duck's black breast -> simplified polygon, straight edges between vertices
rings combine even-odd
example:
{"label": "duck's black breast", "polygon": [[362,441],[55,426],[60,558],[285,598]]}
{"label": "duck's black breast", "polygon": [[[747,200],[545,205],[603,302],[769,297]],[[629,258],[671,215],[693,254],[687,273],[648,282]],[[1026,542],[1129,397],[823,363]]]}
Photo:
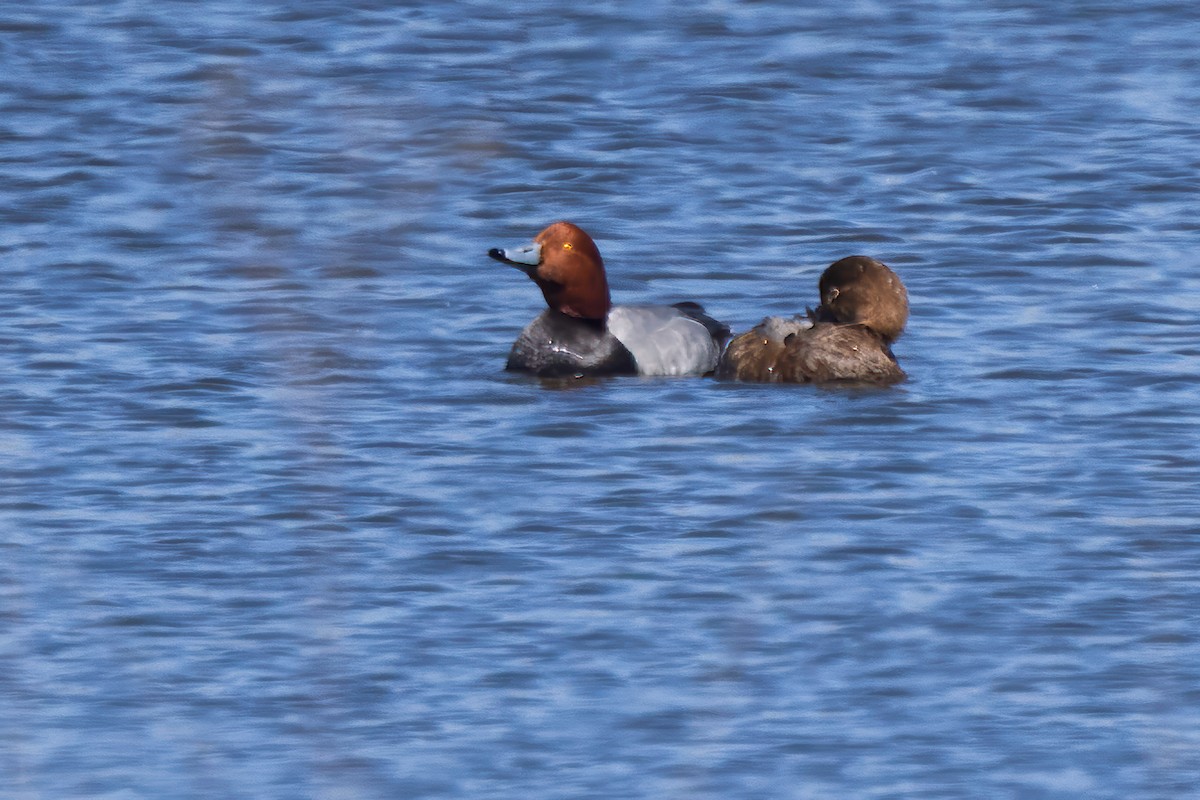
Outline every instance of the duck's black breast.
{"label": "duck's black breast", "polygon": [[598,321],[582,320],[548,308],[532,321],[522,332],[511,349],[506,366],[506,370],[524,372],[543,377],[566,377],[578,375],[602,375],[637,374],[637,366],[632,354]]}

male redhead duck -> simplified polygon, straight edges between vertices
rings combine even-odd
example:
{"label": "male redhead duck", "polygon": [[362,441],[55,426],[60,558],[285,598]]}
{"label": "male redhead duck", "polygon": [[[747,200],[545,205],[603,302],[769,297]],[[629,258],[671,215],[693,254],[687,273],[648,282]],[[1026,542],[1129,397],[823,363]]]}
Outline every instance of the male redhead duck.
{"label": "male redhead duck", "polygon": [[757,327],[733,339],[723,355],[716,373],[718,378],[743,381],[805,383],[848,382],[885,385],[902,381],[906,377],[889,347],[901,334],[907,321],[909,309],[906,289],[898,276],[887,265],[866,256],[851,256],[837,261],[825,270],[819,281],[821,302],[816,310],[790,318],[768,317]]}
{"label": "male redhead duck", "polygon": [[547,227],[528,245],[508,249],[492,248],[487,255],[524,272],[540,287],[548,307],[524,329],[512,347],[505,369],[549,377],[629,374],[682,376],[712,373],[730,329],[705,314],[702,307],[692,302],[672,306],[612,305],[603,262],[596,244],[586,232],[570,222],[558,221]]}

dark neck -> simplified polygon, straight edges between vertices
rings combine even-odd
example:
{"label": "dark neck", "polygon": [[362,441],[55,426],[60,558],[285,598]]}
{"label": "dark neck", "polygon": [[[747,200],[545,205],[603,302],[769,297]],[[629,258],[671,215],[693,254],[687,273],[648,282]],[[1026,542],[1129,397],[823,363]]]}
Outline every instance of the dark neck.
{"label": "dark neck", "polygon": [[606,320],[600,319],[578,317],[566,314],[556,309],[549,309],[550,312],[563,320],[568,320],[593,329],[598,332],[604,332],[606,329]]}

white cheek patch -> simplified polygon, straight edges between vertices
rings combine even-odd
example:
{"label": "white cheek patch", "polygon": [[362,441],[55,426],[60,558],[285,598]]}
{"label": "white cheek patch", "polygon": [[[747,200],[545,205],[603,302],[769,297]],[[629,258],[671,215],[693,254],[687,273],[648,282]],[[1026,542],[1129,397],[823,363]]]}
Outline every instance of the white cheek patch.
{"label": "white cheek patch", "polygon": [[534,243],[529,245],[517,248],[505,249],[503,252],[505,259],[513,262],[535,266],[540,265],[542,245],[538,243]]}

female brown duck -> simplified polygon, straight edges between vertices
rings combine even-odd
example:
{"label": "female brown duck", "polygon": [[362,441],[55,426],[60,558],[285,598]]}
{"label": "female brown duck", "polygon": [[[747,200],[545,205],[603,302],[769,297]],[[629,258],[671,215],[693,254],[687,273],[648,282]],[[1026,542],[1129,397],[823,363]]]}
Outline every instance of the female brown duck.
{"label": "female brown duck", "polygon": [[837,261],[825,270],[819,281],[821,302],[817,309],[791,318],[769,317],[752,330],[733,339],[720,360],[716,373],[718,378],[743,381],[807,383],[849,382],[884,385],[902,381],[906,377],[891,351],[891,344],[902,334],[909,311],[906,289],[898,276],[883,263],[865,256],[852,256]]}

